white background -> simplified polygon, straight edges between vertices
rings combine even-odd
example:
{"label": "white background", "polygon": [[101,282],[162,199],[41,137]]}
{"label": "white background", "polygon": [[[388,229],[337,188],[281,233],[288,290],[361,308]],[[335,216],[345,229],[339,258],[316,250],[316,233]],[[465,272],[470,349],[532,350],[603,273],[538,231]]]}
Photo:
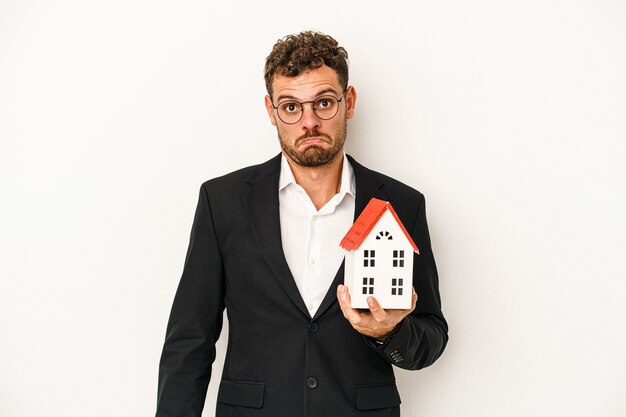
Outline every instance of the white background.
{"label": "white background", "polygon": [[[411,1],[372,5],[362,1],[283,2],[112,0],[0,0],[0,416],[74,417],[147,416],[154,415],[158,364],[171,303],[180,277],[200,184],[205,180],[270,158],[280,150],[263,106],[263,62],[276,39],[304,29],[318,29],[336,37],[350,53],[351,81],[359,93],[356,116],[349,125],[348,151],[362,163],[408,183],[426,194],[432,238],[440,274],[444,311],[450,323],[450,343],[442,358],[433,367],[417,372],[397,372],[404,416],[453,417],[461,416],[510,417],[568,416],[621,417],[626,415],[626,266],[626,2],[602,0],[560,1]],[[204,416],[212,416],[226,338],[222,338]]]}

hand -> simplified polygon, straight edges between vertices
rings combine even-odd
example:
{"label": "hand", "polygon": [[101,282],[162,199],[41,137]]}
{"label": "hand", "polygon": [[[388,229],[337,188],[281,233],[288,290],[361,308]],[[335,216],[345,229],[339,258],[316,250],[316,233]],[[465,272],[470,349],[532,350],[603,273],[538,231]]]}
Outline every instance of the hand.
{"label": "hand", "polygon": [[350,295],[347,287],[343,285],[339,285],[337,289],[337,295],[339,304],[345,318],[349,321],[353,328],[363,335],[371,337],[378,340],[383,340],[389,337],[404,318],[415,309],[416,304],[418,297],[413,287],[412,292],[412,305],[410,309],[394,309],[384,310],[380,305],[375,298],[371,296],[367,298],[369,312],[361,312],[351,307]]}

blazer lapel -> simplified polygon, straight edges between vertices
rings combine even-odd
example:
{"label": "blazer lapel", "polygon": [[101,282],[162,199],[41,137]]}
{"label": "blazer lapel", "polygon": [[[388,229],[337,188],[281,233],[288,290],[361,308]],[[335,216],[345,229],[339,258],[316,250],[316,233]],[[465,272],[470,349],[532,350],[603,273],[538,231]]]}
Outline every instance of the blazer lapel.
{"label": "blazer lapel", "polygon": [[308,317],[310,317],[285,258],[282,246],[279,209],[278,188],[281,158],[280,154],[267,162],[256,167],[251,173],[247,180],[251,187],[250,192],[244,197],[246,209],[252,226],[252,230],[258,246],[272,273],[294,305]]}
{"label": "blazer lapel", "polygon": [[[349,155],[346,155],[354,171],[356,188],[354,221],[361,213],[372,197],[387,201],[388,197],[383,190],[384,184],[373,172],[359,164]],[[344,272],[345,260],[341,265],[325,297],[316,313],[314,318],[318,318],[328,310],[333,304],[337,302],[336,295],[336,287],[344,282]]]}

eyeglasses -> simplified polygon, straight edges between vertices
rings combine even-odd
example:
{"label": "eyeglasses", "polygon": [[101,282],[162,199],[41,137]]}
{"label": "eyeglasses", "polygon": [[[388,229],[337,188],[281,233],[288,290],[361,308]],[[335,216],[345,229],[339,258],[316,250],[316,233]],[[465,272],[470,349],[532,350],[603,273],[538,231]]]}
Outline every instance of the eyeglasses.
{"label": "eyeglasses", "polygon": [[326,120],[332,119],[338,112],[339,104],[345,96],[345,92],[340,98],[328,95],[323,96],[311,101],[300,102],[293,100],[286,100],[281,102],[275,107],[272,102],[272,106],[277,112],[278,116],[282,122],[290,125],[299,122],[303,115],[304,111],[304,105],[307,104],[312,103],[312,110],[319,119]]}

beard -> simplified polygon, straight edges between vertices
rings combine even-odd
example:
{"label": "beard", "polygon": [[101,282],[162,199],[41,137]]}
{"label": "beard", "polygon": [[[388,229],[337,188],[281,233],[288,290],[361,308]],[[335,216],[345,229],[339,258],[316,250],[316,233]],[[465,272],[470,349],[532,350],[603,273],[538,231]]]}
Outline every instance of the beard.
{"label": "beard", "polygon": [[[278,135],[281,148],[290,159],[299,165],[306,167],[317,167],[325,165],[332,161],[335,157],[343,148],[347,134],[347,119],[344,119],[343,126],[338,130],[334,139],[330,136],[322,133],[315,129],[310,131],[296,139],[294,146],[290,146],[278,130]],[[299,144],[312,137],[317,137],[321,138],[327,142],[332,144],[331,148],[326,148],[316,145],[309,146],[299,152],[296,148]]]}

